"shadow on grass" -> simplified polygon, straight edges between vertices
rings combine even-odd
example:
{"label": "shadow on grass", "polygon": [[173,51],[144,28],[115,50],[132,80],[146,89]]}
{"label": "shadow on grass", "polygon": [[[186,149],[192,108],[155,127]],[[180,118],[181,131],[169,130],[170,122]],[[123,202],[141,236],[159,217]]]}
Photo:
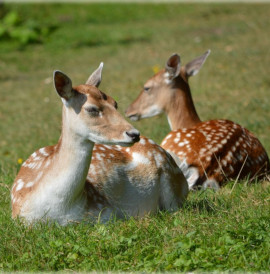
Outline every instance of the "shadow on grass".
{"label": "shadow on grass", "polygon": [[223,211],[230,208],[228,201],[226,203],[226,201],[223,196],[213,190],[209,189],[205,190],[201,190],[196,192],[191,193],[188,199],[184,205],[183,208],[185,210],[198,213],[201,214],[206,214],[215,215],[220,214],[221,209]]}

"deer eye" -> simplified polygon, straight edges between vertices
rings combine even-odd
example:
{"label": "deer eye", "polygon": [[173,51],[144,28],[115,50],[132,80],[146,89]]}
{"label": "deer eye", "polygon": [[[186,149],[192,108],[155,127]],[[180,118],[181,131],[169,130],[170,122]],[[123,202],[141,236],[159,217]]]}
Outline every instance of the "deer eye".
{"label": "deer eye", "polygon": [[144,87],[144,91],[147,92],[150,90],[150,87]]}
{"label": "deer eye", "polygon": [[100,111],[97,107],[93,106],[90,107],[85,108],[85,109],[91,116],[95,117],[99,116],[100,112]]}

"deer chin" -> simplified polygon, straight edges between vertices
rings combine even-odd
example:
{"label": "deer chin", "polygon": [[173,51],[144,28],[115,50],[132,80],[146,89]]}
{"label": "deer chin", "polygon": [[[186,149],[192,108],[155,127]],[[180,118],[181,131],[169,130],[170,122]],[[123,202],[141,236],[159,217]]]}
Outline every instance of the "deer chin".
{"label": "deer chin", "polygon": [[132,115],[129,115],[128,118],[132,121],[136,121],[140,120],[141,116],[140,118],[140,115],[136,114]]}
{"label": "deer chin", "polygon": [[107,140],[103,138],[101,137],[103,136],[95,136],[91,134],[90,136],[89,134],[89,141],[93,142],[94,143],[108,145],[118,145],[124,147],[130,147],[135,143],[139,141],[140,140],[135,140],[131,138],[128,136],[124,137],[123,140],[118,140],[110,139],[112,140]]}

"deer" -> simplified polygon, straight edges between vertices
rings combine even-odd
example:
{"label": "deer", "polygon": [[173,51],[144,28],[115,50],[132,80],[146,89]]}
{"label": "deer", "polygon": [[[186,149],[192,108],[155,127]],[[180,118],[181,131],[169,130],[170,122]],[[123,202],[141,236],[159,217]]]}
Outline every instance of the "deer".
{"label": "deer", "polygon": [[121,219],[132,217],[142,217],[148,214],[154,214],[159,210],[175,211],[181,207],[188,195],[188,184],[183,174],[171,156],[162,148],[146,137],[140,137],[140,132],[127,122],[117,110],[117,103],[113,98],[101,91],[98,87],[101,81],[103,62],[99,67],[91,74],[86,83],[73,87],[71,79],[65,74],[58,70],[54,71],[53,77],[54,87],[62,102],[62,127],[60,137],[56,145],[43,147],[37,150],[22,164],[11,189],[12,217],[21,219],[28,224],[40,221],[56,222],[62,225],[81,222],[106,222],[113,218]]}
{"label": "deer", "polygon": [[250,180],[263,177],[269,170],[269,159],[266,151],[258,139],[249,131],[240,125],[231,121],[224,119],[220,119],[205,121],[201,120],[196,110],[191,93],[189,82],[189,78],[195,75],[199,72],[210,53],[210,49],[202,55],[182,66],[180,56],[176,53],[170,56],[165,65],[165,68],[161,70],[145,82],[143,89],[138,96],[130,105],[125,112],[126,116],[135,121],[141,119],[158,115],[162,113],[166,114],[171,131],[167,134],[160,145],[171,154],[183,172],[187,180],[191,190],[204,188],[209,188],[218,189],[223,186],[231,179],[237,181],[249,178]]}

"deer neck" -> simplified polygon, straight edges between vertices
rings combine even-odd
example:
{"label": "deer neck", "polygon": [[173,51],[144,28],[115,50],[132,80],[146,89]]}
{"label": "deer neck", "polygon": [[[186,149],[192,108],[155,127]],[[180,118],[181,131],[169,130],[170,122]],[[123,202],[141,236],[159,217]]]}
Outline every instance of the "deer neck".
{"label": "deer neck", "polygon": [[56,153],[54,156],[54,163],[58,163],[57,164],[53,171],[55,178],[54,183],[56,191],[56,195],[61,196],[63,203],[70,204],[74,203],[78,198],[80,199],[83,194],[85,183],[91,160],[94,143],[87,140],[74,132],[70,127],[70,123],[66,122],[66,120],[63,116],[63,123],[61,136],[57,145],[55,149]]}
{"label": "deer neck", "polygon": [[166,111],[168,121],[170,125],[171,130],[175,130],[185,128],[190,128],[196,125],[201,122],[194,105],[190,90],[188,84],[182,80],[176,80],[176,84],[172,88],[173,95],[171,97],[168,108],[164,110]]}

